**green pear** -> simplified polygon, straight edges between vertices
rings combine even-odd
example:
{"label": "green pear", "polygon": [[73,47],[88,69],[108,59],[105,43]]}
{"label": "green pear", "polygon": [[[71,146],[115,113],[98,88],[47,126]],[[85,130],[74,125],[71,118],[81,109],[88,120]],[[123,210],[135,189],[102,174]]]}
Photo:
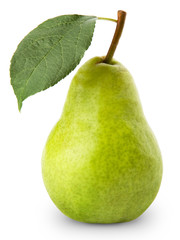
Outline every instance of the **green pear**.
{"label": "green pear", "polygon": [[63,213],[71,218],[82,222],[95,223],[113,223],[130,221],[141,215],[150,205],[156,196],[160,186],[162,175],[162,163],[161,154],[155,137],[145,118],[136,88],[132,77],[126,68],[119,62],[112,60],[109,64],[103,63],[103,58],[96,57],[91,59],[82,66],[74,77],[71,84],[62,114],[60,119],[51,132],[49,136],[43,152],[42,161],[42,173],[45,186],[52,200],[55,204]]}

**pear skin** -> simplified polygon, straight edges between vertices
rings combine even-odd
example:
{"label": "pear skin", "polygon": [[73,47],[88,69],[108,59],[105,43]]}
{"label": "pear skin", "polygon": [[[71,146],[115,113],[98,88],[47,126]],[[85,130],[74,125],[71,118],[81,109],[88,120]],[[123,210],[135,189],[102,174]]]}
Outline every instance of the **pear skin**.
{"label": "pear skin", "polygon": [[86,62],[77,72],[72,81],[61,117],[51,132],[49,136],[43,152],[42,161],[42,171],[44,183],[50,197],[57,207],[67,216],[78,221],[92,223],[113,223],[130,221],[138,217],[148,208],[155,198],[159,189],[162,177],[162,163],[161,154],[155,137],[145,118],[139,98],[137,90],[132,77],[126,68],[120,63],[114,60],[109,64],[102,63],[102,57],[95,57]]}

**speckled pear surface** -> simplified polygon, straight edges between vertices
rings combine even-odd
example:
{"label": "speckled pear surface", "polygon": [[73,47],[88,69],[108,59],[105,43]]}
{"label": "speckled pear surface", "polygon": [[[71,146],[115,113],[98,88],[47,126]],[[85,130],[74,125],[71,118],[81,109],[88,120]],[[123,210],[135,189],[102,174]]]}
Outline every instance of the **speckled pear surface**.
{"label": "speckled pear surface", "polygon": [[65,104],[61,118],[49,135],[42,157],[42,167],[43,179],[47,190],[52,200],[59,209],[66,215],[78,221],[93,223],[112,223],[129,221],[135,219],[143,213],[153,201],[158,191],[161,182],[162,174],[162,163],[160,151],[156,140],[145,118],[134,82],[128,70],[121,64],[114,60],[109,64],[101,63],[103,58],[95,57],[84,64],[78,71],[72,81]]}

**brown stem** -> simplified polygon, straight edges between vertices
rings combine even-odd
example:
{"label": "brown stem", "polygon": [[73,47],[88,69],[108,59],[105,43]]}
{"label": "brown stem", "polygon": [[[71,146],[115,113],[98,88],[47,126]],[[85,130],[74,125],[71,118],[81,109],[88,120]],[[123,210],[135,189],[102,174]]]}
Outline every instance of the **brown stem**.
{"label": "brown stem", "polygon": [[106,56],[107,57],[105,57],[103,62],[106,63],[110,63],[113,57],[114,53],[116,49],[120,38],[122,33],[125,21],[126,16],[126,12],[119,10],[118,13],[118,17],[116,29],[111,43],[110,47]]}

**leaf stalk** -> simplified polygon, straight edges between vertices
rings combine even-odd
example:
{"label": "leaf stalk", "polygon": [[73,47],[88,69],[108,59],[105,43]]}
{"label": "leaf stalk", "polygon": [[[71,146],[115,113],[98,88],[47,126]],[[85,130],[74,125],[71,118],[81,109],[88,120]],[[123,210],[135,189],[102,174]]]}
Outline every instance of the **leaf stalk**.
{"label": "leaf stalk", "polygon": [[98,20],[104,20],[111,21],[117,23],[117,20],[111,18],[97,17]]}

